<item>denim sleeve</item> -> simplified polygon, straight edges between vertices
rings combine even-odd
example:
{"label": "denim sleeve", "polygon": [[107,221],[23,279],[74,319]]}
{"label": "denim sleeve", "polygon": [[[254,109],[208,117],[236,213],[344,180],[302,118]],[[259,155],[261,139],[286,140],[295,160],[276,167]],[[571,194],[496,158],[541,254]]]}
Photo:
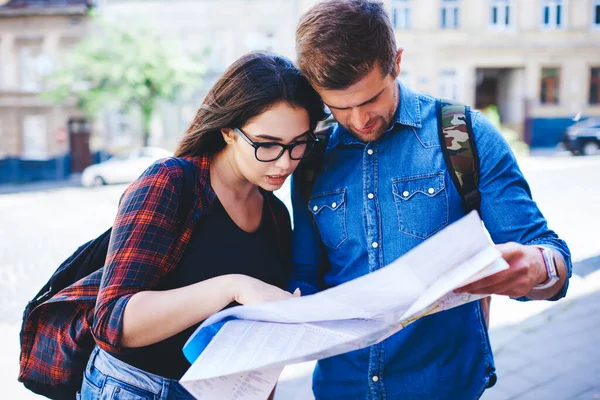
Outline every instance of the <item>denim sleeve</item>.
{"label": "denim sleeve", "polygon": [[292,175],[291,186],[291,195],[293,210],[293,230],[292,253],[292,273],[288,286],[288,290],[292,292],[297,288],[300,288],[302,295],[313,294],[323,289],[321,268],[321,262],[322,256],[319,236],[307,206],[301,195],[293,176]]}
{"label": "denim sleeve", "polygon": [[[500,244],[513,241],[524,245],[544,245],[552,248],[562,255],[567,269],[567,279],[563,288],[551,300],[557,300],[565,296],[572,271],[571,257],[567,244],[553,231],[549,229],[546,220],[533,200],[529,186],[524,177],[508,144],[495,126],[479,112],[472,112],[471,116],[474,136],[480,160],[480,178],[479,189],[481,193],[481,217],[494,242]],[[517,300],[527,300],[525,297]]]}

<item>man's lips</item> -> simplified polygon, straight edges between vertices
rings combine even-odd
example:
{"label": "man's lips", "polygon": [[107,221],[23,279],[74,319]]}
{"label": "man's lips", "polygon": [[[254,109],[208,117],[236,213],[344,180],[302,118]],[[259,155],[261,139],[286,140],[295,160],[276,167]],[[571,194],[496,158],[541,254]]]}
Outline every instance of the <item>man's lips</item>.
{"label": "man's lips", "polygon": [[355,130],[359,133],[369,133],[375,126],[377,121],[375,120],[361,129],[355,128]]}

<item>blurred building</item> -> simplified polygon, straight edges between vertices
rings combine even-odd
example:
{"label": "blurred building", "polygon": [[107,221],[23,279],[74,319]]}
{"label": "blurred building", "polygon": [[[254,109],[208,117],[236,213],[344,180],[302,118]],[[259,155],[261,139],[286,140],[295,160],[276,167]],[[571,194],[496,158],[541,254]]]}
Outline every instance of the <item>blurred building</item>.
{"label": "blurred building", "polygon": [[[100,115],[96,121],[88,122],[78,110],[48,105],[38,97],[46,85],[44,78],[61,65],[69,51],[76,43],[93,29],[88,12],[92,4],[91,0],[0,0],[0,182],[16,182],[40,179],[59,179],[81,170],[109,153],[141,146],[142,135],[139,116],[134,107],[127,111],[111,109]],[[167,37],[178,41],[192,57],[203,53],[206,66],[206,74],[202,87],[197,88],[196,97],[171,104],[163,102],[152,120],[150,144],[173,150],[190,122],[205,93],[227,66],[244,53],[253,50],[275,51],[293,58],[295,26],[300,15],[315,0],[175,0],[99,0],[92,3],[99,17],[122,24],[141,23],[155,27]]]}
{"label": "blurred building", "polygon": [[18,0],[6,1],[0,0],[0,182],[23,181],[38,179],[52,179],[64,177],[72,170],[76,172],[93,161],[88,145],[89,135],[85,122],[80,124],[82,115],[76,110],[49,105],[40,99],[39,95],[45,88],[44,78],[64,62],[64,56],[86,33],[90,0]]}
{"label": "blurred building", "polygon": [[[184,99],[174,104],[163,102],[153,117],[150,140],[151,145],[158,146],[173,150],[191,121],[205,94],[227,67],[242,55],[253,50],[263,50],[277,52],[293,59],[295,54],[294,39],[296,25],[301,13],[315,0],[176,0],[172,1],[148,0],[99,0],[97,4],[97,13],[107,20],[123,23],[143,21],[165,35],[168,39],[177,41],[191,57],[201,55],[206,71],[202,84],[192,99]],[[92,145],[113,152],[124,147],[134,146],[140,143],[142,131],[139,118],[134,110],[127,113],[120,113],[113,110],[104,114],[99,121],[103,136],[93,141]]]}
{"label": "blurred building", "polygon": [[386,0],[395,27],[398,45],[404,47],[402,79],[416,90],[455,99],[483,108],[491,104],[497,105],[504,125],[516,130],[534,147],[556,145],[567,126],[573,123],[573,117],[600,116],[600,0]]}
{"label": "blurred building", "polygon": [[[515,130],[532,146],[555,146],[574,117],[600,116],[600,0],[384,0],[395,27],[398,45],[404,47],[401,79],[415,90],[460,100],[480,108],[495,104],[498,108],[504,125]],[[38,98],[45,86],[44,77],[59,66],[75,43],[92,30],[88,14],[92,0],[0,0],[0,182],[60,178],[79,171],[105,154],[141,146],[142,130],[136,110],[108,110],[90,125],[78,110],[48,105]],[[179,101],[174,104],[162,103],[152,122],[150,144],[173,150],[192,118],[205,93],[227,66],[244,53],[253,50],[272,50],[294,59],[294,36],[298,19],[316,0],[98,0],[93,2],[96,14],[125,25],[132,21],[153,26],[185,48],[189,55],[204,55],[206,77],[193,98]]]}

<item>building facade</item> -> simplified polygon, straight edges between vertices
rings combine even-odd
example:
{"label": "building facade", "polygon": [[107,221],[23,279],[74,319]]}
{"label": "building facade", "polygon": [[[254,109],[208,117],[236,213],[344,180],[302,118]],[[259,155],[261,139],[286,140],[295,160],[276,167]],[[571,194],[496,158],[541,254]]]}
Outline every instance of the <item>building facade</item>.
{"label": "building facade", "polygon": [[93,161],[87,143],[90,137],[84,118],[76,109],[51,105],[41,100],[39,95],[46,87],[45,77],[64,62],[64,55],[87,33],[88,9],[92,6],[88,1],[68,0],[52,0],[46,1],[22,0],[0,1],[0,182],[15,182],[42,179],[61,179],[73,170],[79,170]]}
{"label": "building facade", "polygon": [[[578,118],[600,116],[600,0],[383,0],[394,24],[398,45],[404,48],[401,79],[415,90],[462,101],[481,109],[489,105],[497,105],[504,126],[514,130],[533,147],[556,146],[566,128]],[[82,38],[92,33],[93,26],[88,12],[92,6],[91,0],[0,0],[0,183],[63,178],[110,153],[141,146],[142,128],[135,110],[109,110],[90,123],[73,107],[48,105],[39,96],[47,83],[44,78],[63,63],[70,49]],[[250,50],[272,50],[294,59],[294,36],[298,18],[318,0],[98,0],[93,2],[94,11],[103,18],[123,24],[133,21],[154,27],[183,46],[190,55],[204,54],[206,75],[194,98],[161,105],[152,122],[150,143],[173,151],[207,90],[230,63]]]}
{"label": "building facade", "polygon": [[[0,0],[0,182],[20,182],[42,179],[61,179],[110,154],[141,146],[142,130],[139,114],[134,106],[128,110],[110,109],[88,122],[80,111],[68,106],[52,106],[40,99],[40,94],[50,82],[45,78],[62,64],[73,46],[86,35],[94,34],[94,26],[88,12],[93,3],[88,0]],[[157,0],[99,0],[93,2],[94,12],[100,19],[121,24],[135,24],[153,27],[182,46],[189,55],[203,54],[206,72],[202,86],[196,89],[196,96],[174,103],[161,103],[152,121],[150,144],[173,150],[193,117],[204,95],[220,74],[238,57],[251,50],[275,51],[293,59],[295,26],[301,13],[314,0],[179,0],[174,2]]]}
{"label": "building facade", "polygon": [[[195,97],[171,103],[162,102],[153,119],[149,144],[173,150],[191,121],[205,94],[227,67],[243,54],[255,50],[274,51],[293,59],[295,54],[294,39],[296,25],[301,14],[314,0],[179,0],[175,1],[121,0],[102,0],[97,3],[97,12],[105,20],[121,23],[128,21],[142,21],[183,47],[188,56],[202,55],[205,72],[201,86],[197,88]],[[135,110],[123,114],[113,111],[104,114],[100,119],[98,130],[102,131],[102,136],[92,144],[111,152],[140,143],[142,130]]]}
{"label": "building facade", "polygon": [[402,79],[416,90],[462,101],[480,108],[493,104],[498,107],[503,124],[515,130],[533,147],[554,146],[558,143],[566,127],[574,123],[574,119],[600,115],[600,0],[387,0],[386,4],[395,27],[398,45],[404,48]]}

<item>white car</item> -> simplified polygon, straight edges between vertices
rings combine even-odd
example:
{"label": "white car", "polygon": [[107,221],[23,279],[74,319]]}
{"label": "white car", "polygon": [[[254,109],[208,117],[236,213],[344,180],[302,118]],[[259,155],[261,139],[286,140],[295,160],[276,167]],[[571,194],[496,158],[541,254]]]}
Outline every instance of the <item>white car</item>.
{"label": "white car", "polygon": [[82,185],[88,187],[119,183],[128,183],[132,182],[136,179],[156,160],[173,156],[172,152],[159,148],[145,147],[135,150],[118,154],[103,162],[85,168],[82,174]]}

